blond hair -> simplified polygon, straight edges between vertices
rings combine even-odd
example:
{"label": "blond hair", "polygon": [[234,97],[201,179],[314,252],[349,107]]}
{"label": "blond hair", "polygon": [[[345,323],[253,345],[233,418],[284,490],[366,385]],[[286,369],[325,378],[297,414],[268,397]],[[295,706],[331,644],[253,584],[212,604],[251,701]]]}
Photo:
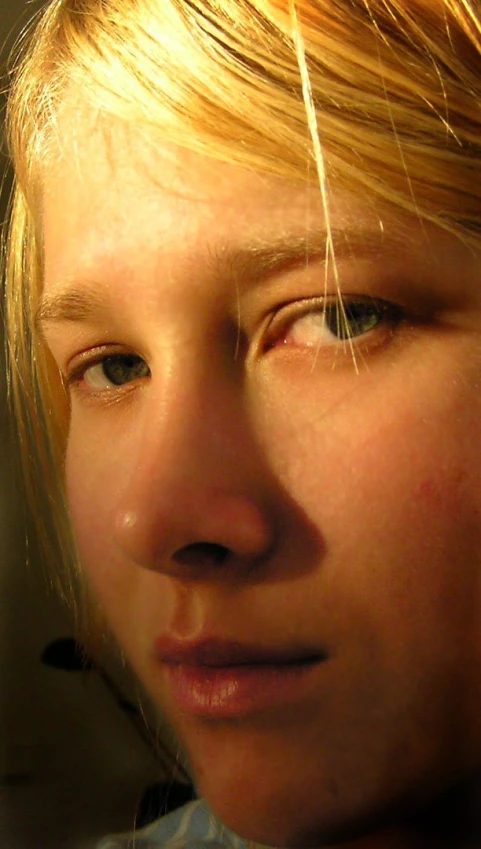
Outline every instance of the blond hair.
{"label": "blond hair", "polygon": [[478,245],[481,220],[481,181],[478,176],[481,159],[481,17],[469,0],[166,0],[52,0],[20,47],[8,108],[8,137],[16,174],[7,251],[7,311],[11,382],[32,493],[37,494],[42,481],[58,521],[65,520],[62,469],[68,422],[68,404],[58,372],[34,326],[34,318],[42,288],[41,184],[43,167],[50,153],[62,103],[73,91],[101,114],[116,116],[141,132],[160,133],[162,138],[206,155],[299,182],[318,176],[327,212],[331,185],[419,217]]}

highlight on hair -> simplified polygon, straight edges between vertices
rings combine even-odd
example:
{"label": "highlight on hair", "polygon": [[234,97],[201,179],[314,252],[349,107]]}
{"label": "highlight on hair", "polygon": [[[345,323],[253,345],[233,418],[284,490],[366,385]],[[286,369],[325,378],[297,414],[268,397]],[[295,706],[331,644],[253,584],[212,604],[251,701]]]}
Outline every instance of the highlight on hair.
{"label": "highlight on hair", "polygon": [[[478,247],[481,217],[481,182],[478,177],[481,153],[481,13],[473,0],[128,0],[52,0],[19,45],[8,109],[8,137],[16,175],[7,248],[6,284],[11,390],[16,409],[31,492],[42,500],[38,480],[42,480],[57,521],[64,523],[62,538],[68,538],[61,474],[68,426],[68,402],[58,372],[34,323],[42,288],[42,175],[55,153],[62,105],[75,96],[100,116],[114,116],[134,132],[152,134],[202,154],[298,182],[318,181],[328,219],[330,191],[347,189],[368,205],[380,204],[440,226]],[[334,245],[327,240],[327,259],[334,261]],[[57,560],[67,562],[69,555],[60,549]],[[55,533],[47,544],[53,545],[60,536]]]}

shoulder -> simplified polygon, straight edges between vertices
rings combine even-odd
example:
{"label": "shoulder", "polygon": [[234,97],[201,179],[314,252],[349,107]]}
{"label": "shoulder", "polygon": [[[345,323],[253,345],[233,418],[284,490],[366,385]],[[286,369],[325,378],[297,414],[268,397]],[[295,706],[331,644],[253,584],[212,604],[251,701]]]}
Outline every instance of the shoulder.
{"label": "shoulder", "polygon": [[196,800],[141,829],[135,832],[113,835],[105,838],[97,845],[97,849],[161,849],[218,849],[247,849],[247,844],[219,823],[203,800]]}

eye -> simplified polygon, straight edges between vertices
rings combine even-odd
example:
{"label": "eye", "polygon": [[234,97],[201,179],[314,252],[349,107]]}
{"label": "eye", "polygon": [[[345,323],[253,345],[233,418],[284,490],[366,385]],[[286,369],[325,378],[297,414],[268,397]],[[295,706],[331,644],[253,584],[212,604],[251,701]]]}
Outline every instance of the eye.
{"label": "eye", "polygon": [[317,348],[345,345],[350,340],[365,336],[381,328],[385,330],[392,329],[403,317],[400,308],[386,301],[369,298],[352,300],[335,298],[331,300],[321,299],[310,299],[288,305],[277,313],[268,330],[267,348],[280,344],[302,347],[313,347]]}
{"label": "eye", "polygon": [[146,362],[140,356],[133,354],[110,354],[99,359],[92,364],[77,369],[69,379],[70,383],[84,384],[90,390],[96,392],[109,391],[116,387],[121,387],[134,381],[150,376],[150,369]]}

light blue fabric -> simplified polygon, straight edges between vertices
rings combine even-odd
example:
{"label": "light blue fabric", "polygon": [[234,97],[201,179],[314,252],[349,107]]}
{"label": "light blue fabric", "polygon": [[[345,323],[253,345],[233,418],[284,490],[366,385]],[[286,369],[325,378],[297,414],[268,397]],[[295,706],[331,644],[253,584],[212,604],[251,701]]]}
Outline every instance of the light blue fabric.
{"label": "light blue fabric", "polygon": [[196,800],[143,828],[133,833],[112,835],[101,840],[97,849],[165,849],[248,849],[248,844],[223,826],[214,816],[206,804],[200,800]]}

